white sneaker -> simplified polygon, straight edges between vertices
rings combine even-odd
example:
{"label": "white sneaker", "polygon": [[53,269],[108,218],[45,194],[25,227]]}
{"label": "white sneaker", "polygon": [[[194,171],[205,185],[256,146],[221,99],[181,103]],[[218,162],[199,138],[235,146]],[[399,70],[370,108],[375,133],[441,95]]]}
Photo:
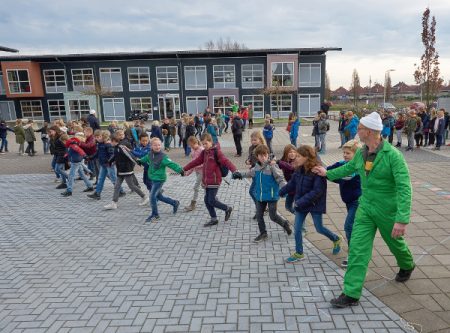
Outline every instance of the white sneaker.
{"label": "white sneaker", "polygon": [[138,205],[140,206],[144,206],[148,204],[149,204],[149,197],[147,196],[146,195]]}
{"label": "white sneaker", "polygon": [[112,202],[109,204],[104,206],[105,209],[108,210],[113,210],[117,209],[117,203],[113,201],[114,202]]}

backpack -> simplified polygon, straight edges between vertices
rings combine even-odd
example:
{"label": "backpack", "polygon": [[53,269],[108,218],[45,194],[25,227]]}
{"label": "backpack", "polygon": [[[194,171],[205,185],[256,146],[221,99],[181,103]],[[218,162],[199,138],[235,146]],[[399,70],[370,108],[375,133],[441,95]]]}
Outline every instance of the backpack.
{"label": "backpack", "polygon": [[218,153],[217,148],[214,148],[214,158],[220,169],[221,175],[222,177],[226,177],[228,175],[229,171],[228,167],[225,166],[220,164],[218,157]]}

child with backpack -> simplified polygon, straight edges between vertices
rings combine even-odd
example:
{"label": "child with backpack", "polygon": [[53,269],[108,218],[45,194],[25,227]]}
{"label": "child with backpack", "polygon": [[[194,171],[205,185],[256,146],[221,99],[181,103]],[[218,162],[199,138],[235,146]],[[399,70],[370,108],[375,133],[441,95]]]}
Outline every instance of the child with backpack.
{"label": "child with backpack", "polygon": [[[193,197],[189,206],[187,206],[183,209],[187,212],[192,211],[195,209],[199,191],[202,181],[202,164],[186,172],[185,176],[191,175],[190,174],[195,171],[196,180],[194,186],[193,193]],[[196,136],[191,136],[187,142],[191,149],[191,155],[192,161],[199,157],[202,153],[204,149],[200,142]]]}
{"label": "child with backpack", "polygon": [[263,135],[267,145],[269,149],[271,154],[273,153],[272,145],[272,141],[274,128],[271,124],[269,119],[265,119],[265,125],[263,129]]}
{"label": "child with backpack", "polygon": [[203,165],[202,170],[202,185],[205,189],[205,195],[204,199],[206,207],[212,219],[203,226],[208,227],[219,224],[215,208],[225,211],[225,221],[229,221],[233,208],[217,200],[217,194],[225,172],[226,172],[225,168],[229,169],[231,172],[235,172],[236,168],[232,162],[227,159],[218,146],[214,146],[212,137],[208,132],[202,135],[201,140],[204,150],[197,158],[186,165],[183,169],[186,172],[198,166]]}

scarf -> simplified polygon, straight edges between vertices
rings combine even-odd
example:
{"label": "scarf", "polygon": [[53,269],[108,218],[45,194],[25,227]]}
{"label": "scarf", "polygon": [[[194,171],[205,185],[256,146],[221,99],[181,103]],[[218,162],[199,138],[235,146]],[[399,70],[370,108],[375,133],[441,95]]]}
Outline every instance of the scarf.
{"label": "scarf", "polygon": [[160,167],[161,163],[165,156],[165,153],[161,152],[163,151],[157,152],[150,151],[149,155],[150,153],[151,160],[155,169],[157,169]]}

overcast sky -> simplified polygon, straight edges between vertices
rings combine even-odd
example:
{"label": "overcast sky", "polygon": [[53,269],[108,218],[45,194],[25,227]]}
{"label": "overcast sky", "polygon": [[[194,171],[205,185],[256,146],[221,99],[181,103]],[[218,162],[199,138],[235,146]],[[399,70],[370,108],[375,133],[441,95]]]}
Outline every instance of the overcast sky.
{"label": "overcast sky", "polygon": [[352,0],[326,1],[221,0],[130,0],[126,1],[108,0],[32,0],[2,0],[0,11],[0,45],[16,48],[23,54],[181,50],[197,49],[207,41],[227,37],[245,44],[249,48],[343,47],[343,52],[327,52],[327,67],[332,89],[342,86],[349,88],[353,68],[358,69],[362,85],[368,85],[370,75],[373,82],[383,83],[386,69],[396,69],[391,75],[393,82],[404,81],[409,84],[413,83],[414,63],[418,63],[423,52],[421,41],[421,15],[428,5],[437,21],[437,49],[440,55],[442,77],[447,83],[450,79],[450,0],[376,0],[356,1]]}

